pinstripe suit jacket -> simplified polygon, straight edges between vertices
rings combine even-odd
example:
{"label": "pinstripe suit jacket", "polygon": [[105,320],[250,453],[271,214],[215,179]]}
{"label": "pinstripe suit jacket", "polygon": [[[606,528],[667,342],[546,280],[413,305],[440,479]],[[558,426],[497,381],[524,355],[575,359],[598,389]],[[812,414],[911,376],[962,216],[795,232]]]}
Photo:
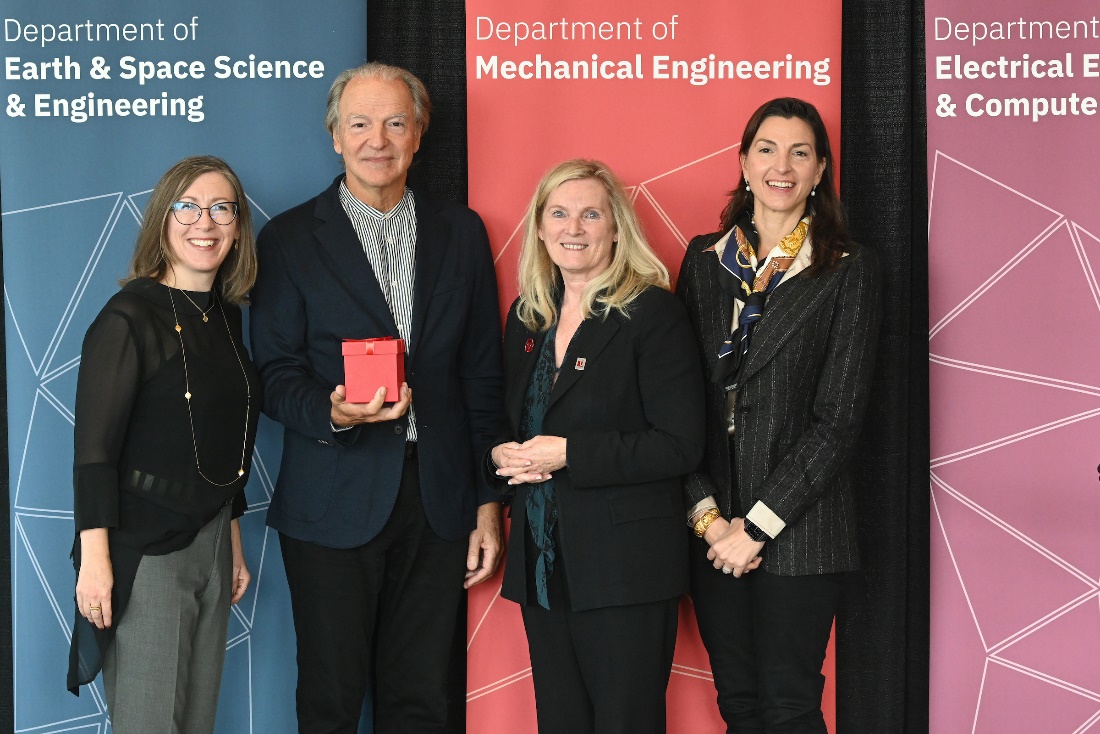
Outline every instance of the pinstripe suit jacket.
{"label": "pinstripe suit jacket", "polygon": [[720,344],[729,337],[733,302],[718,283],[719,259],[711,248],[724,233],[715,233],[694,238],[687,249],[676,290],[688,308],[707,372],[707,443],[702,465],[683,482],[689,507],[712,494],[725,518],[742,516],[760,499],[787,524],[779,536],[765,545],[763,569],[779,575],[822,574],[856,569],[859,563],[854,508],[848,464],[862,421],[870,388],[881,311],[878,263],[873,251],[854,246],[834,271],[813,277],[797,274],[774,290],[755,329],[734,408],[734,434],[727,434],[726,387],[711,380]]}

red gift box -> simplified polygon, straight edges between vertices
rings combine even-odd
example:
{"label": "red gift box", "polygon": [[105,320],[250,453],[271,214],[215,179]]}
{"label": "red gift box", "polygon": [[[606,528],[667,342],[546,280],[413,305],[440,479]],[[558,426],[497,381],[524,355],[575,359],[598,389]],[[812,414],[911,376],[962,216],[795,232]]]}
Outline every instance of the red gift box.
{"label": "red gift box", "polygon": [[387,387],[386,402],[396,402],[400,397],[400,386],[405,381],[404,360],[405,344],[403,340],[390,337],[382,337],[373,339],[343,340],[342,349],[344,360],[346,395],[347,403],[365,403],[373,400],[379,387]]}

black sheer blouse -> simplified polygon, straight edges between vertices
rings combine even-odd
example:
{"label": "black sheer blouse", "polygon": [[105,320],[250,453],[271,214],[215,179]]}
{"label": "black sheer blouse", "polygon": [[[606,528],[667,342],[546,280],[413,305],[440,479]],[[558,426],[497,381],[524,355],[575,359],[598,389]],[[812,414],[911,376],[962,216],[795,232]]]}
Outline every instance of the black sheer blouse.
{"label": "black sheer blouse", "polygon": [[[188,546],[200,530],[228,503],[235,518],[246,511],[244,487],[247,483],[261,402],[258,376],[243,345],[241,310],[211,293],[182,292],[146,278],[130,282],[106,304],[89,329],[83,344],[76,399],[74,475],[74,508],[77,542],[81,530],[107,526],[114,579],[112,602],[114,625],[122,618],[141,556],[166,554]],[[75,693],[99,673],[103,653],[113,637],[113,630],[99,630],[76,612],[67,687]],[[80,543],[74,542],[74,567],[80,568]],[[191,392],[190,407],[184,393]]]}

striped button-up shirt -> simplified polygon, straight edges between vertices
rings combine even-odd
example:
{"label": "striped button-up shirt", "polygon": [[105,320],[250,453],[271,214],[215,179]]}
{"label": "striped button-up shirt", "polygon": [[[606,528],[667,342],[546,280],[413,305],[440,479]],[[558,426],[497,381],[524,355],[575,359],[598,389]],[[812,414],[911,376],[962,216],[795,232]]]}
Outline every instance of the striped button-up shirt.
{"label": "striped button-up shirt", "polygon": [[[355,230],[396,323],[399,335],[405,342],[407,351],[412,352],[411,335],[416,234],[416,218],[414,198],[410,189],[406,188],[403,196],[395,207],[384,213],[365,204],[355,197],[346,186],[346,182],[342,182],[340,188],[341,203]],[[416,441],[416,426],[414,409],[410,406],[408,413],[408,427],[407,440]]]}

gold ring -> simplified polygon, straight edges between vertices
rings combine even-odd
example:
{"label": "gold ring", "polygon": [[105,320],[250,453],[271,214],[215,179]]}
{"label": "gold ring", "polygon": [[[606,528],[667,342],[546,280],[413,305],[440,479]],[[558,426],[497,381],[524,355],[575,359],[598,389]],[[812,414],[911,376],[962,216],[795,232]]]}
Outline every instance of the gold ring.
{"label": "gold ring", "polygon": [[89,612],[90,613],[94,611],[101,611],[101,606],[97,605],[93,605],[95,606],[89,606],[88,610]]}

